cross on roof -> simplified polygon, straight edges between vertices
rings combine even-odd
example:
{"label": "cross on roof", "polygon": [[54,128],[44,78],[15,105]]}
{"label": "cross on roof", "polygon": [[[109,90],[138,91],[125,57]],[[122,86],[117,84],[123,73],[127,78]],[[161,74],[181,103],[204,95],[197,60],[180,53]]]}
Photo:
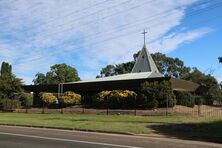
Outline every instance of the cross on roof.
{"label": "cross on roof", "polygon": [[142,33],[144,36],[144,47],[145,45],[145,41],[146,33],[147,33],[144,28],[144,31]]}

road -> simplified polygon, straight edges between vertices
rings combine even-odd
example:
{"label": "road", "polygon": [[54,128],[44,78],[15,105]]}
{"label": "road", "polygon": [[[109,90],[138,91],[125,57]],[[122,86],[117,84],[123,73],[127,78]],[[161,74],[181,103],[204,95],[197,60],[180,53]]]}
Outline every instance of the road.
{"label": "road", "polygon": [[217,148],[222,147],[222,145],[211,143],[194,141],[182,140],[166,138],[160,138],[137,136],[133,136],[114,134],[107,134],[91,132],[72,131],[51,129],[37,128],[22,127],[8,126],[0,126],[0,148],[60,148],[147,148],[188,148],[186,147],[193,148]]}

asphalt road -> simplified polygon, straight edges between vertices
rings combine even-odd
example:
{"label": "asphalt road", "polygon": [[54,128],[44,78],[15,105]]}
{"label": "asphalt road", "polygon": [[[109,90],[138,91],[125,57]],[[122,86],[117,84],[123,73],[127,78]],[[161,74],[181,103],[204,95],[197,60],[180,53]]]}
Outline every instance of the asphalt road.
{"label": "asphalt road", "polygon": [[200,142],[194,141],[182,140],[166,138],[157,138],[151,137],[133,136],[113,134],[106,134],[90,132],[71,131],[61,130],[48,129],[36,128],[16,127],[12,126],[0,126],[0,148],[147,148],[190,148],[213,148],[222,147],[222,145],[213,143]]}

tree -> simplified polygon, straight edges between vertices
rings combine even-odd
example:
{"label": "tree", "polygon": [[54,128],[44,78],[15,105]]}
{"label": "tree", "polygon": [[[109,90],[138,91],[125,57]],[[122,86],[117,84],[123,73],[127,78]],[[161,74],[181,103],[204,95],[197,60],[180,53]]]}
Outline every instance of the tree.
{"label": "tree", "polygon": [[17,78],[16,77],[11,71],[12,67],[11,65],[5,62],[3,62],[1,67],[0,84],[0,99],[12,99],[14,98],[14,94],[16,93],[20,93],[22,91],[21,87],[22,83],[21,79]]}
{"label": "tree", "polygon": [[135,63],[135,61],[130,61],[132,62],[129,62],[118,64],[115,66],[115,69],[116,73],[121,74],[130,73]]}
{"label": "tree", "polygon": [[[180,78],[184,75],[190,72],[191,68],[185,66],[183,61],[178,58],[174,58],[168,57],[164,54],[158,52],[158,53],[151,54],[155,63],[156,63],[157,67],[160,72],[161,73],[166,76],[173,76],[179,78]],[[133,55],[134,59],[134,61],[130,61],[128,62],[115,65],[107,65],[104,69],[103,67],[100,73],[102,75],[99,77],[105,77],[120,74],[130,73],[134,65],[136,60],[140,53],[140,51]]]}
{"label": "tree", "polygon": [[158,52],[154,54],[151,54],[156,64],[158,69],[160,72],[161,73],[166,76],[173,76],[177,78],[181,78],[184,75],[190,72],[190,67],[187,67],[185,66],[183,61],[178,58],[174,58],[168,57],[164,54]]}
{"label": "tree", "polygon": [[50,67],[50,71],[45,74],[41,73],[38,73],[35,75],[35,79],[33,81],[35,85],[46,84],[56,84],[60,83],[71,82],[80,80],[78,73],[76,69],[68,65],[64,64],[56,64]]}
{"label": "tree", "polygon": [[1,75],[11,75],[12,73],[12,67],[9,63],[5,62],[2,62],[1,69]]}
{"label": "tree", "polygon": [[220,86],[217,81],[214,77],[208,74],[209,75],[206,75],[196,68],[192,68],[194,69],[189,73],[188,73],[182,77],[182,79],[188,80],[199,84],[204,86],[208,88],[208,90],[204,92],[201,92],[201,94],[204,98],[205,99],[204,102],[206,104],[212,105],[214,101],[215,100],[221,98],[221,90]]}
{"label": "tree", "polygon": [[33,94],[29,93],[22,92],[21,95],[20,100],[22,104],[22,106],[24,106],[29,107],[33,105]]}
{"label": "tree", "polygon": [[191,93],[187,92],[179,91],[175,91],[174,93],[176,97],[177,103],[178,105],[182,105],[190,107],[194,107],[195,103],[195,98]]}
{"label": "tree", "polygon": [[195,82],[199,84],[204,85],[210,88],[211,87],[219,87],[219,85],[216,79],[212,76],[210,74],[206,75],[196,68],[194,67],[190,73],[188,73],[182,77],[182,79],[189,80],[193,82]]}
{"label": "tree", "polygon": [[167,107],[167,105],[170,107],[172,107],[177,104],[176,103],[175,94],[174,96],[170,81],[164,81],[162,82],[155,81],[151,82],[145,82],[141,84],[140,92],[139,95],[140,95],[138,98],[138,103],[146,108],[152,108],[163,107]]}
{"label": "tree", "polygon": [[45,74],[41,73],[37,73],[35,76],[35,79],[33,81],[35,85],[46,84],[47,84],[46,78]]}
{"label": "tree", "polygon": [[106,67],[102,68],[102,69],[100,73],[101,77],[104,77],[116,75],[115,68],[115,66],[113,65],[107,65]]}

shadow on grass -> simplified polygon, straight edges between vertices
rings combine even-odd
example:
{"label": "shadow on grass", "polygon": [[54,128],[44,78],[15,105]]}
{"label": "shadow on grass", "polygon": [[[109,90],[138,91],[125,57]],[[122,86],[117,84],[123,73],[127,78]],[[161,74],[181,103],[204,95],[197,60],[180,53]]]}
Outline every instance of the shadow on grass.
{"label": "shadow on grass", "polygon": [[150,124],[149,128],[154,129],[156,133],[161,134],[172,137],[181,138],[179,139],[196,140],[212,142],[222,143],[222,120],[220,120],[218,121],[211,122],[205,123],[191,123],[169,124],[151,125]]}

